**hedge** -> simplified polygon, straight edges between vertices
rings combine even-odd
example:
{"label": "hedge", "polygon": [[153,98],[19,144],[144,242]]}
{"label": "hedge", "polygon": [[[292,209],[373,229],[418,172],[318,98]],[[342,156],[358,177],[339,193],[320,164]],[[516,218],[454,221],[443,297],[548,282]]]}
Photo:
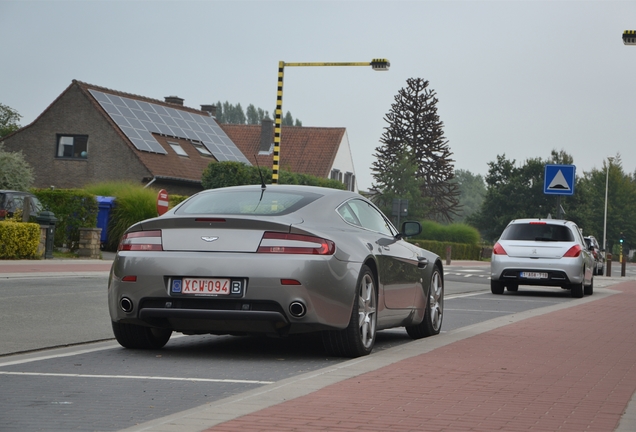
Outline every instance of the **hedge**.
{"label": "hedge", "polygon": [[52,211],[57,219],[54,240],[54,246],[59,247],[67,246],[71,251],[77,250],[79,246],[79,228],[95,228],[97,223],[98,204],[94,195],[83,190],[77,189],[35,189],[33,192],[43,204],[44,209]]}
{"label": "hedge", "polygon": [[446,256],[446,248],[451,245],[451,258],[455,260],[481,260],[481,255],[482,247],[479,245],[437,241],[431,240],[425,240],[409,239],[409,242],[424,249],[426,249],[440,256],[444,260]]}
{"label": "hedge", "polygon": [[0,221],[0,259],[14,259],[37,258],[38,247],[40,240],[40,226],[36,223],[29,223],[10,221]]}

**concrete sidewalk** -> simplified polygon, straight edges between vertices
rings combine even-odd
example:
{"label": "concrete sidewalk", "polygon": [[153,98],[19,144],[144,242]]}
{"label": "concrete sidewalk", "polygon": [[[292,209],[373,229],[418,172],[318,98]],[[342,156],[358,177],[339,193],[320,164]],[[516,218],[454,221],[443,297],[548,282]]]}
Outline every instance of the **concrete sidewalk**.
{"label": "concrete sidewalk", "polygon": [[630,403],[636,386],[636,280],[599,278],[597,286],[620,282],[609,289],[597,288],[593,296],[567,303],[510,315],[415,342],[363,358],[351,360],[335,367],[292,378],[223,400],[127,429],[127,431],[334,431],[495,431],[636,431],[635,402]]}
{"label": "concrete sidewalk", "polygon": [[0,279],[20,277],[42,277],[72,275],[83,274],[97,272],[109,272],[115,255],[114,253],[106,252],[102,252],[103,259],[99,260],[93,259],[62,259],[58,258],[42,260],[0,260]]}

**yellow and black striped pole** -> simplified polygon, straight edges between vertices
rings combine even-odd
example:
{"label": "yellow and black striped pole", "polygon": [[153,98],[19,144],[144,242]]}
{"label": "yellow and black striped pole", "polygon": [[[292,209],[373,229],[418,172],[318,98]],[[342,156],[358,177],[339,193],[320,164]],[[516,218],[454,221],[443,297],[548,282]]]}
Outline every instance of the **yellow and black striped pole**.
{"label": "yellow and black striped pole", "polygon": [[386,59],[374,59],[370,62],[333,62],[329,63],[323,62],[297,63],[286,63],[283,61],[279,61],[278,72],[277,101],[275,113],[274,145],[273,154],[272,184],[277,184],[279,178],[280,156],[280,149],[282,125],[282,108],[283,86],[284,66],[291,66],[370,66],[377,71],[388,71],[391,63]]}
{"label": "yellow and black striped pole", "polygon": [[282,119],[282,103],[283,89],[284,61],[279,62],[278,76],[277,99],[275,114],[274,144],[273,155],[272,183],[277,185],[279,176],[280,150]]}

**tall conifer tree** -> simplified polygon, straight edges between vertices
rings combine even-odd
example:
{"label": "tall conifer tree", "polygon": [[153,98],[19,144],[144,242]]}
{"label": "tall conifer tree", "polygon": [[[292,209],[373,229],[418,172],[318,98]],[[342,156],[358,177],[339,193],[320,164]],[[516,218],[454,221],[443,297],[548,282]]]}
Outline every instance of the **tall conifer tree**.
{"label": "tall conifer tree", "polygon": [[[450,222],[459,209],[459,192],[458,185],[451,181],[454,176],[454,168],[449,145],[443,133],[443,124],[438,117],[436,105],[438,101],[435,91],[428,88],[429,82],[419,78],[408,78],[406,87],[401,89],[395,97],[395,101],[384,119],[388,124],[380,140],[382,144],[376,148],[376,160],[372,165],[372,174],[376,183],[373,187],[382,192],[389,184],[384,173],[391,172],[394,167],[404,163],[400,158],[407,154],[415,168],[414,176],[419,185],[422,197],[427,204],[421,216],[443,222]],[[396,189],[394,183],[391,188]]]}

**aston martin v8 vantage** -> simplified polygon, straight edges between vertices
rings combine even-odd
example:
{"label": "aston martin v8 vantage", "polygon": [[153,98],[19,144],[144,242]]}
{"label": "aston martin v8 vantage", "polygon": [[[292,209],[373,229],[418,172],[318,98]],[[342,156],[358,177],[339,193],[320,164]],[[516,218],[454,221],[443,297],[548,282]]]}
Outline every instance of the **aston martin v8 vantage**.
{"label": "aston martin v8 vantage", "polygon": [[207,190],[194,195],[162,216],[137,223],[124,232],[111,271],[108,290],[109,308],[114,336],[126,348],[157,349],[166,345],[173,331],[188,334],[264,334],[283,336],[300,333],[319,332],[328,355],[354,357],[370,354],[378,330],[403,326],[413,339],[438,334],[442,326],[444,294],[443,269],[439,256],[406,241],[407,237],[417,235],[421,230],[420,222],[405,222],[399,231],[374,204],[357,193],[317,187],[288,185],[254,185]]}

